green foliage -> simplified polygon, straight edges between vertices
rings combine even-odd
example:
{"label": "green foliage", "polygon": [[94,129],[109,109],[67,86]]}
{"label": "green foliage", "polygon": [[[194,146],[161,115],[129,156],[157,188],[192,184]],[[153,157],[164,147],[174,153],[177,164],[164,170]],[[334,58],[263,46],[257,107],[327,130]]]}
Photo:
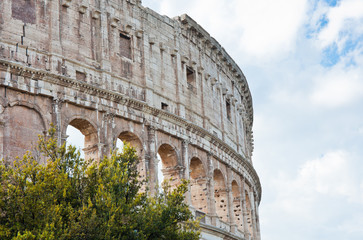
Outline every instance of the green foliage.
{"label": "green foliage", "polygon": [[63,145],[59,147],[55,135],[55,129],[51,129],[48,137],[40,136],[37,151],[43,154],[42,158],[47,158],[47,164],[42,164],[29,152],[21,159],[16,159],[12,164],[0,163],[0,239],[30,240],[35,239],[106,239],[164,239],[189,240],[199,239],[198,222],[194,221],[192,215],[184,201],[184,196],[187,190],[187,182],[183,180],[181,184],[173,189],[165,184],[162,192],[153,197],[141,192],[141,188],[145,182],[139,180],[137,169],[138,160],[135,149],[126,144],[122,152],[113,151],[109,157],[105,157],[99,164],[91,163],[84,161],[75,147]]}

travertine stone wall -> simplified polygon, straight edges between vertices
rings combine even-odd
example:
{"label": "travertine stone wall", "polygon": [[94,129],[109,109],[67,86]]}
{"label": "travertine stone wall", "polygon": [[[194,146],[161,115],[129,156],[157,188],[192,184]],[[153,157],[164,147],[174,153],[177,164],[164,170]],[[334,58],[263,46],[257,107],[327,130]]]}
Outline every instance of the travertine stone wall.
{"label": "travertine stone wall", "polygon": [[[251,160],[253,148],[252,124],[253,120],[252,98],[244,75],[222,46],[189,16],[184,15],[171,19],[142,6],[140,0],[112,0],[108,1],[90,0],[1,0],[0,5],[0,156],[10,160],[17,155],[21,155],[37,140],[37,135],[46,131],[52,122],[55,126],[58,138],[62,141],[67,139],[66,130],[69,125],[79,129],[84,136],[86,158],[98,161],[113,148],[117,138],[127,141],[136,147],[141,161],[139,168],[141,177],[149,177],[150,192],[156,191],[160,172],[167,178],[172,177],[171,184],[176,184],[183,178],[191,180],[187,201],[196,215],[201,217],[204,239],[255,239],[259,239],[258,207],[261,197],[261,186]],[[158,169],[157,155],[161,156],[162,169]]]}

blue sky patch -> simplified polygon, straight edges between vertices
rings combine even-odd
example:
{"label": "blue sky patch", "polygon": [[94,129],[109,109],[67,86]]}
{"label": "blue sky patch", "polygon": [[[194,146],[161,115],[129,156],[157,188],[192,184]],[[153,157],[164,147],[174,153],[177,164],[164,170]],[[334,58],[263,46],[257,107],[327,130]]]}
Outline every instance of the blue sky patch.
{"label": "blue sky patch", "polygon": [[338,0],[322,0],[325,2],[331,7],[335,7],[339,2]]}
{"label": "blue sky patch", "polygon": [[363,40],[363,35],[359,37],[355,39],[354,39],[350,36],[346,42],[341,54],[344,55],[345,55],[351,51],[352,51],[358,47],[358,44],[362,42]]}
{"label": "blue sky patch", "polygon": [[323,56],[322,55],[321,65],[323,65],[325,67],[330,67],[334,65],[339,61],[340,57],[337,46],[335,43],[324,49],[324,50],[322,54]]}
{"label": "blue sky patch", "polygon": [[327,18],[326,14],[325,14],[321,16],[315,25],[316,26],[308,25],[309,24],[305,25],[305,26],[307,30],[306,32],[306,36],[308,39],[312,38],[324,28],[329,22],[328,18]]}
{"label": "blue sky patch", "polygon": [[362,46],[360,45],[363,41],[363,35],[359,36],[360,37],[355,37],[351,34],[347,32],[340,33],[342,39],[346,38],[347,39],[344,43],[343,47],[339,50],[336,43],[332,44],[323,50],[322,55],[321,65],[325,67],[330,67],[336,64],[341,58],[342,57],[346,57],[347,55],[346,63],[348,66],[351,65],[355,65],[355,61],[353,57],[349,59],[349,53],[350,53],[358,49],[362,49]]}
{"label": "blue sky patch", "polygon": [[319,31],[327,25],[329,21],[328,20],[326,16],[326,14],[324,14],[319,20],[317,24],[318,24],[318,28],[317,31]]}

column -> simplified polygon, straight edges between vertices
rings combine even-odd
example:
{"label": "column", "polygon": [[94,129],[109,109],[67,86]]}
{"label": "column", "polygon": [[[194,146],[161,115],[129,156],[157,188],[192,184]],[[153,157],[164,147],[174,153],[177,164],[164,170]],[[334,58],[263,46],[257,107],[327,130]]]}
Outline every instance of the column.
{"label": "column", "polygon": [[200,81],[200,83],[201,91],[200,89],[201,95],[201,105],[203,120],[203,128],[207,129],[206,119],[205,112],[204,95],[204,68],[202,67],[198,67],[197,71],[198,73],[198,77]]}
{"label": "column", "polygon": [[[107,9],[106,2],[104,1],[100,1],[100,6],[101,10],[100,19],[101,20],[100,25],[100,30],[99,28],[100,34],[101,48],[100,52],[101,56],[101,60],[100,65],[101,63],[101,68],[107,71],[111,71],[111,64],[109,60],[109,49],[110,49],[108,37],[109,37],[109,31],[108,33],[109,28],[108,26],[109,22],[107,18],[107,14],[105,10]],[[102,72],[103,78],[105,80],[106,75],[108,79],[112,77],[111,76]]]}
{"label": "column", "polygon": [[4,134],[5,122],[1,120],[0,121],[0,159],[3,159],[4,157]]}
{"label": "column", "polygon": [[[231,103],[233,107],[234,111],[234,124],[236,131],[236,136],[237,148],[237,152],[239,153],[241,152],[240,145],[241,147],[240,138],[240,133],[241,129],[239,129],[239,112],[237,108],[236,103],[235,101],[231,101],[233,102]],[[234,91],[234,89],[231,90]]]}
{"label": "column", "polygon": [[249,194],[250,196],[251,212],[251,218],[253,229],[253,239],[256,240],[257,240],[257,231],[256,226],[257,226],[256,222],[256,218],[255,215],[256,217],[255,213],[256,215],[255,208],[255,203],[253,191],[252,190]]}
{"label": "column", "polygon": [[58,145],[61,146],[67,138],[66,133],[66,129],[64,129],[64,137],[62,134],[63,131],[62,126],[61,110],[63,103],[63,99],[59,98],[54,98],[53,101],[52,105],[53,109],[52,119],[54,126],[56,130],[56,136],[58,140]]}
{"label": "column", "polygon": [[245,237],[246,235],[246,230],[247,222],[245,216],[245,203],[243,195],[244,195],[244,180],[242,176],[241,178],[241,183],[239,187],[240,193],[240,197],[239,197],[241,209],[241,218],[243,230],[241,228],[241,231]]}
{"label": "column", "polygon": [[[220,108],[221,126],[222,139],[224,142],[225,138],[225,126],[224,128],[225,122],[225,116],[226,112],[224,111],[225,105],[225,101],[223,97],[221,86],[217,86],[216,88],[217,94],[219,98],[220,103]],[[220,77],[219,80],[220,81],[221,81]],[[221,82],[217,83],[220,84],[220,83]],[[218,89],[219,88],[221,89]]]}
{"label": "column", "polygon": [[227,184],[226,182],[227,188],[228,207],[229,217],[229,221],[231,228],[231,232],[235,233],[237,229],[237,225],[235,222],[234,209],[232,188],[232,170],[230,166],[227,166]]}
{"label": "column", "polygon": [[216,211],[214,193],[214,184],[213,177],[214,169],[213,165],[212,154],[210,153],[207,154],[208,168],[207,178],[208,198],[208,202],[209,214],[211,218],[212,222],[210,223],[215,226],[217,221],[218,215],[217,217]]}
{"label": "column", "polygon": [[100,150],[99,148],[100,154],[101,152],[100,157],[102,157],[102,155],[109,155],[110,151],[114,149],[115,146],[113,132],[114,119],[115,115],[114,114],[109,112],[105,113],[103,113],[103,121],[101,125],[101,131],[99,131],[99,135],[100,141],[101,142],[101,135],[104,136],[103,143],[98,144],[100,145]]}
{"label": "column", "polygon": [[145,159],[148,163],[148,172],[147,174],[149,178],[149,182],[150,188],[149,190],[151,195],[155,194],[157,190],[156,188],[158,179],[157,174],[158,176],[158,162],[156,152],[155,128],[156,127],[149,125],[148,124],[147,128],[148,134],[148,145],[147,143],[148,151],[146,155],[145,153]]}
{"label": "column", "polygon": [[[180,177],[188,180],[190,179],[190,169],[189,162],[188,151],[189,141],[184,139],[183,141],[182,139],[182,162],[184,169],[182,170],[184,170],[182,175],[184,175]],[[186,194],[186,201],[189,206],[191,206],[192,205],[191,200],[191,188],[189,183],[188,187],[188,191]]]}
{"label": "column", "polygon": [[242,207],[243,221],[244,231],[244,235],[246,240],[250,239],[251,235],[249,232],[248,226],[247,215],[246,199],[245,194],[245,182],[243,177],[242,182],[242,188],[241,195]]}
{"label": "column", "polygon": [[260,228],[259,217],[258,204],[256,199],[255,202],[255,207],[256,223],[256,239],[259,240],[261,239],[260,232]]}

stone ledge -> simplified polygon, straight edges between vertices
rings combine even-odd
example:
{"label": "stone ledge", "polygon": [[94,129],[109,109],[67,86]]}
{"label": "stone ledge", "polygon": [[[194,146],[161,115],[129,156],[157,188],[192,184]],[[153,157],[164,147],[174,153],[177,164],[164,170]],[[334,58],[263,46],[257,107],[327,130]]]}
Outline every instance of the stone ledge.
{"label": "stone ledge", "polygon": [[229,232],[223,230],[223,229],[216,227],[215,226],[203,223],[200,223],[201,228],[206,230],[209,231],[223,235],[223,239],[230,240],[245,240],[245,238],[240,237],[233,234]]}

